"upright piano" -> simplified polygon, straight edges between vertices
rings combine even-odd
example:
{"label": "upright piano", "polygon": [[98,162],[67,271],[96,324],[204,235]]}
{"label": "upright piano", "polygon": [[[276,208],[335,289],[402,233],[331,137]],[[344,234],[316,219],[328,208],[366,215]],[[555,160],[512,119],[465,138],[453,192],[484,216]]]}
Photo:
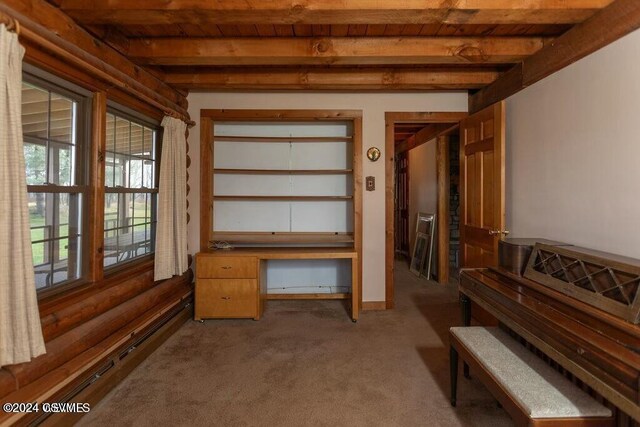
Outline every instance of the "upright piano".
{"label": "upright piano", "polygon": [[522,251],[530,242],[519,244],[501,244],[500,266],[483,269],[462,269],[460,276],[460,295],[464,324],[470,321],[471,301],[487,311],[506,327],[535,347],[632,419],[629,425],[640,425],[640,265],[640,261],[577,247],[536,243],[524,250],[528,256],[510,253],[515,247]]}

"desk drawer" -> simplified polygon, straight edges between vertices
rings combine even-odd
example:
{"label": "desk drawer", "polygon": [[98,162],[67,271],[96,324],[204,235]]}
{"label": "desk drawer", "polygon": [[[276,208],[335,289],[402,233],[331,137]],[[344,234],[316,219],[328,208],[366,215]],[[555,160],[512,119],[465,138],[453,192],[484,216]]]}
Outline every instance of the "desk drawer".
{"label": "desk drawer", "polygon": [[196,284],[195,309],[197,319],[217,317],[250,317],[255,318],[259,317],[258,310],[258,306],[259,300],[257,283],[257,279],[198,279]]}
{"label": "desk drawer", "polygon": [[231,257],[227,256],[215,257],[199,257],[196,268],[198,278],[244,278],[257,279],[257,258],[253,257]]}

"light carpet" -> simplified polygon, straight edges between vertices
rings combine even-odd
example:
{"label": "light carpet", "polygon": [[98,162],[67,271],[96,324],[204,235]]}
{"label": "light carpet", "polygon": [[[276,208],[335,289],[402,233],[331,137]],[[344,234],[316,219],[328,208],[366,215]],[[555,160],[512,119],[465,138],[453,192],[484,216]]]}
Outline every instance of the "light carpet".
{"label": "light carpet", "polygon": [[269,301],[264,317],[260,320],[209,320],[202,324],[190,320],[113,390],[80,421],[80,425],[93,426],[341,426],[512,426],[511,420],[479,382],[459,376],[457,409],[449,405],[449,366],[448,327],[460,324],[456,285],[443,286],[413,276],[402,262],[396,264],[396,306],[393,310],[362,313],[358,323],[351,323],[344,301]]}

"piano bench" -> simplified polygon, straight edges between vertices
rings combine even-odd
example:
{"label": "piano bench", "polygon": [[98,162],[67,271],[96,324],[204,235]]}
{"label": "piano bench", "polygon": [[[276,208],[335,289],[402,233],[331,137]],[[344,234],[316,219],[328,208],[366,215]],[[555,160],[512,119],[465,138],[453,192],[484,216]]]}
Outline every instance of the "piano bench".
{"label": "piano bench", "polygon": [[451,406],[456,406],[458,363],[458,356],[470,366],[473,375],[481,381],[509,414],[517,426],[613,426],[614,421],[612,411],[601,404],[548,365],[498,327],[451,327],[450,332],[451,394]]}

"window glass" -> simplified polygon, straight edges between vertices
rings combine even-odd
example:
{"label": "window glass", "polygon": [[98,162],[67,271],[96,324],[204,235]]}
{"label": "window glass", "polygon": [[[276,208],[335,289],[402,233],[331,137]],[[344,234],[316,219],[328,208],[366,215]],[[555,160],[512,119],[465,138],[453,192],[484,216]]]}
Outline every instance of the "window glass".
{"label": "window glass", "polygon": [[70,93],[65,89],[38,79],[26,79],[22,87],[22,118],[28,199],[33,259],[37,290],[46,289],[81,277],[82,213],[83,191],[78,185],[80,174],[78,159],[78,139],[82,123],[77,110],[82,103],[82,97]]}
{"label": "window glass", "polygon": [[153,252],[155,235],[155,207],[157,192],[155,173],[157,164],[155,159],[157,130],[147,124],[115,111],[110,111],[107,115],[107,140],[105,192],[104,259],[105,267],[129,261]]}

